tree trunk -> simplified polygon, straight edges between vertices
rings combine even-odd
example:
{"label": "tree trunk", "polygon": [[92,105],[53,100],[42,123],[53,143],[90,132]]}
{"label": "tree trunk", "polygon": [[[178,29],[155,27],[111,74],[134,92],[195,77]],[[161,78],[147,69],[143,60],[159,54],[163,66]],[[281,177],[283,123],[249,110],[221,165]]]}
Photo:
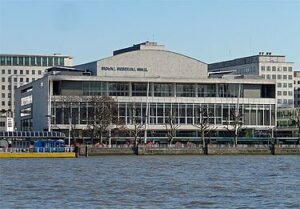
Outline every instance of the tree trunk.
{"label": "tree trunk", "polygon": [[201,136],[203,145],[203,149],[206,145],[205,140],[204,131],[202,129],[201,134]]}

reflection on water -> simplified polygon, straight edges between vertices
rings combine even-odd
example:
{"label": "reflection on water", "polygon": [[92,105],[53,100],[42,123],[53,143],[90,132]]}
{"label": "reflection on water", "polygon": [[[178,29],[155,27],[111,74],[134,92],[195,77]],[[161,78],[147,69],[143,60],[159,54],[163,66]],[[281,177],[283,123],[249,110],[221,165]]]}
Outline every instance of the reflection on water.
{"label": "reflection on water", "polygon": [[105,156],[103,157],[96,157],[73,159],[0,159],[0,208],[7,208],[300,208],[300,156]]}

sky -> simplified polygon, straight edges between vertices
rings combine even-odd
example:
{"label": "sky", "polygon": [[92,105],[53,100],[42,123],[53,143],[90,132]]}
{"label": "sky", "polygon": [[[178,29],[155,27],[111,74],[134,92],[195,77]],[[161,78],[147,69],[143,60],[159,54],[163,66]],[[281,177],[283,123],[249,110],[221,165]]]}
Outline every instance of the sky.
{"label": "sky", "polygon": [[286,55],[287,61],[295,63],[295,70],[300,70],[300,0],[172,0],[55,0],[0,0],[0,53],[27,54],[48,54],[59,53],[72,56],[75,64],[80,64],[111,56],[113,51],[122,48],[146,41],[154,41],[164,45],[167,50],[183,54],[207,63],[215,62],[258,54],[260,52],[270,52],[277,55]]}

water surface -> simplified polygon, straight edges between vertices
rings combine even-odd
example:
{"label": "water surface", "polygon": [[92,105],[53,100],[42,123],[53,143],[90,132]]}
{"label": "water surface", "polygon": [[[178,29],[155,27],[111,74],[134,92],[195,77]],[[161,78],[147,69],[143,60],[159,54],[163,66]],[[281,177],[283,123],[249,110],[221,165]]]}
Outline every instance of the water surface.
{"label": "water surface", "polygon": [[300,156],[105,156],[74,159],[0,159],[0,208],[300,208]]}

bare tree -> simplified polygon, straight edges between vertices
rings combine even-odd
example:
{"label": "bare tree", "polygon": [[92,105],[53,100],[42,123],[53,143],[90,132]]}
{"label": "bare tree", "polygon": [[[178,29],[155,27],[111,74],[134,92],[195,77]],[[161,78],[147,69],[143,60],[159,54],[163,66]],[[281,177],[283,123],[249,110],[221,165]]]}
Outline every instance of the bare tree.
{"label": "bare tree", "polygon": [[93,144],[95,136],[100,138],[100,143],[103,143],[103,135],[107,132],[110,125],[118,123],[117,122],[117,105],[114,99],[108,96],[93,96],[89,99],[88,100],[88,104],[90,104],[90,107],[88,107],[88,123],[87,123],[92,143]]}
{"label": "bare tree", "polygon": [[207,143],[207,140],[205,140],[205,135],[209,133],[212,130],[210,122],[210,118],[212,115],[211,111],[210,113],[206,106],[202,106],[196,111],[198,111],[196,116],[195,119],[193,126],[195,126],[201,133],[201,138],[203,147],[206,147]]}
{"label": "bare tree", "polygon": [[168,139],[169,145],[171,145],[173,141],[175,136],[176,136],[176,130],[181,126],[177,123],[176,122],[176,116],[175,118],[174,114],[170,114],[166,119],[166,121],[165,126]]}
{"label": "bare tree", "polygon": [[292,112],[290,121],[291,120],[293,124],[294,125],[297,127],[298,131],[298,138],[297,143],[300,144],[300,108],[295,108]]}
{"label": "bare tree", "polygon": [[[73,143],[76,143],[76,132],[77,124],[79,123],[78,118],[79,120],[79,114],[78,107],[79,109],[79,104],[81,100],[79,97],[73,96],[62,96],[61,99],[64,109],[65,109],[64,114],[64,121],[68,123],[69,127],[69,132],[70,136],[68,137],[72,138]],[[76,109],[77,107],[77,111],[75,111]]]}
{"label": "bare tree", "polygon": [[229,131],[233,131],[234,135],[234,144],[237,145],[238,141],[238,137],[241,130],[243,126],[243,115],[240,109],[236,107],[229,109],[230,113],[230,117],[228,122],[227,123],[227,130]]}

